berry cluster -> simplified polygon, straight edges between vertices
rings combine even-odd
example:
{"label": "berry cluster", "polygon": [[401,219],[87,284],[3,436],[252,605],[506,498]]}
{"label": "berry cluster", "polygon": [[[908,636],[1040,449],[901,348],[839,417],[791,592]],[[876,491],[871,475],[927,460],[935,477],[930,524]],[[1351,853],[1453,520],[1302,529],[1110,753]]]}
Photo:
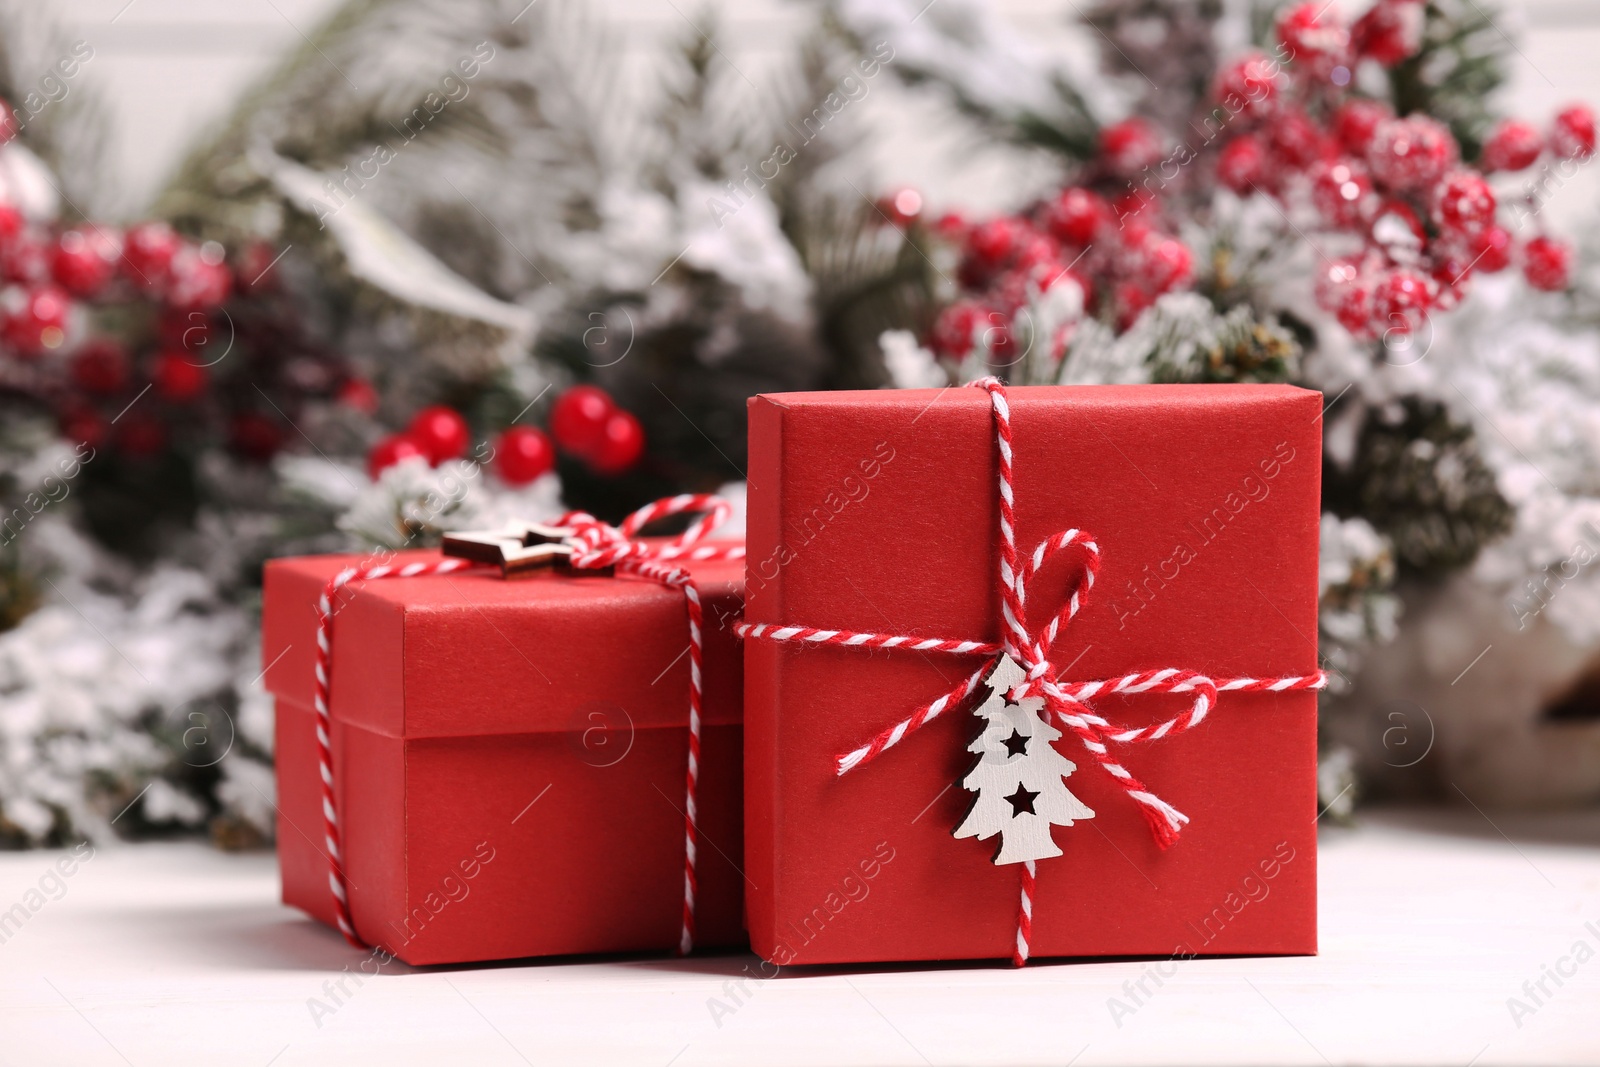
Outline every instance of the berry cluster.
{"label": "berry cluster", "polygon": [[[284,439],[282,420],[250,403],[209,402],[216,365],[231,343],[232,331],[217,319],[238,286],[222,245],[184,239],[163,222],[144,222],[122,229],[89,221],[67,227],[27,216],[17,204],[0,200],[0,393],[44,406],[54,413],[64,436],[100,449],[109,446],[132,458],[153,457],[170,447],[174,427],[203,422],[218,427],[236,453],[260,461],[271,457]],[[114,322],[133,348],[99,328],[102,322]],[[15,138],[15,123],[0,124],[0,146]],[[271,262],[271,251],[248,250],[264,267]],[[11,108],[0,99],[0,115],[11,116]]]}
{"label": "berry cluster", "polygon": [[[513,486],[526,485],[554,469],[558,449],[586,463],[592,470],[605,475],[621,474],[635,465],[644,452],[645,438],[637,417],[617,407],[607,392],[591,385],[578,385],[563,392],[552,405],[548,433],[536,427],[517,425],[504,429],[496,439],[492,453],[494,468],[502,481]],[[369,452],[366,469],[375,480],[383,469],[410,457],[421,457],[434,466],[466,455],[471,432],[465,417],[447,406],[431,406],[418,412],[404,431],[384,437]]]}
{"label": "berry cluster", "polygon": [[[277,251],[264,244],[247,244],[230,257],[220,244],[187,240],[162,221],[142,222],[124,229],[91,222],[65,227],[27,218],[18,207],[0,200],[0,394],[52,411],[64,437],[138,461],[225,445],[241,458],[265,463],[282,448],[306,403],[328,403],[355,417],[359,436],[371,431],[380,409],[380,392],[337,353],[322,351],[294,328],[295,308],[276,281]],[[640,422],[599,388],[578,385],[562,394],[551,409],[550,431],[515,425],[499,433],[492,455],[495,469],[506,484],[526,485],[554,468],[558,448],[603,476],[621,474],[637,464],[646,443]],[[435,405],[418,412],[404,431],[383,437],[368,451],[367,468],[371,476],[402,459],[418,455],[434,465],[467,455],[471,428],[461,412]],[[15,135],[0,122],[0,147]],[[0,100],[0,117],[11,114]]]}
{"label": "berry cluster", "polygon": [[[1198,140],[1169,145],[1154,126],[1137,116],[1103,128],[1096,156],[1081,169],[1073,185],[1012,215],[972,224],[954,214],[939,219],[932,232],[957,247],[959,296],[933,322],[926,342],[938,357],[958,361],[979,353],[994,367],[1020,359],[1019,337],[1036,326],[1024,309],[1062,285],[1076,286],[1085,312],[1124,329],[1160,295],[1190,286],[1195,266],[1192,250],[1176,237],[1177,193],[1189,204],[1205,204],[1214,188],[1274,198],[1299,232],[1308,232],[1321,258],[1316,289],[1319,302],[1361,339],[1412,332],[1428,312],[1459,303],[1472,273],[1501,271],[1518,261],[1530,286],[1561,291],[1571,283],[1571,244],[1540,232],[1520,240],[1501,222],[1499,201],[1486,176],[1585,161],[1596,148],[1595,115],[1585,106],[1568,107],[1543,132],[1522,121],[1506,120],[1491,132],[1474,167],[1463,162],[1460,144],[1447,126],[1425,114],[1397,115],[1389,105],[1354,90],[1362,63],[1391,68],[1419,54],[1427,9],[1422,0],[1380,0],[1351,25],[1319,0],[1290,6],[1278,19],[1275,54],[1251,53],[1226,64],[1217,75]],[[903,190],[880,201],[879,210],[896,225],[909,226],[922,205],[918,196]],[[1045,341],[1056,358],[1063,351],[1070,324]],[[1523,222],[1538,215],[1537,192],[1529,192]]]}
{"label": "berry cluster", "polygon": [[163,222],[139,223],[120,233],[109,227],[91,223],[62,230],[28,221],[14,204],[0,202],[0,278],[6,285],[0,293],[0,338],[10,355],[31,360],[68,347],[75,339],[79,305],[137,301],[156,305],[179,316],[187,312],[208,312],[224,304],[234,285],[220,244],[187,242]]}
{"label": "berry cluster", "polygon": [[[280,449],[288,433],[282,412],[343,374],[323,359],[282,360],[277,352],[254,352],[232,300],[266,289],[270,283],[244,284],[251,260],[273,261],[271,250],[248,248],[231,265],[221,244],[186,240],[162,222],[142,222],[122,232],[97,223],[56,231],[42,225],[22,226],[13,239],[0,238],[0,271],[8,284],[0,293],[0,375],[11,390],[36,397],[56,412],[63,436],[136,459],[159,456],[183,440],[204,445],[220,437],[237,456],[264,463]],[[264,359],[298,374],[262,374],[258,365]],[[0,217],[15,209],[0,203]],[[246,387],[265,384],[271,392]]]}
{"label": "berry cluster", "polygon": [[[1285,62],[1279,70],[1258,53],[1237,60],[1222,72],[1214,96],[1234,117],[1225,130],[1216,159],[1217,182],[1241,195],[1266,194],[1314,221],[1321,262],[1316,287],[1318,302],[1359,338],[1411,333],[1430,310],[1452,308],[1463,298],[1471,274],[1500,272],[1519,259],[1528,284],[1543,290],[1564,290],[1571,281],[1572,249],[1568,242],[1540,233],[1519,243],[1499,219],[1500,203],[1486,175],[1526,170],[1545,158],[1552,163],[1587,160],[1596,149],[1594,115],[1586,106],[1572,106],[1558,114],[1547,134],[1520,120],[1504,120],[1489,134],[1475,168],[1463,162],[1460,145],[1448,127],[1426,114],[1397,115],[1384,103],[1350,93],[1353,69],[1364,60],[1391,67],[1415,55],[1421,46],[1425,5],[1418,0],[1382,0],[1349,27],[1322,3],[1302,3],[1283,13],[1277,27]],[[1227,103],[1229,95],[1249,95],[1251,107],[1236,109]]]}
{"label": "berry cluster", "polygon": [[[346,358],[312,341],[300,327],[293,298],[280,283],[279,251],[264,242],[247,242],[235,249],[182,236],[164,221],[142,221],[124,228],[90,220],[68,225],[28,215],[19,204],[0,198],[0,402],[51,413],[64,437],[134,462],[192,457],[220,447],[249,462],[267,462],[283,447],[307,402],[335,401],[367,420],[378,411],[378,394],[371,384],[352,375]],[[15,125],[0,121],[0,153],[16,134]],[[10,108],[0,99],[0,116],[10,117]]]}
{"label": "berry cluster", "polygon": [[[956,361],[978,351],[993,365],[1005,366],[1019,358],[1019,335],[1038,324],[1023,321],[1024,307],[1064,286],[1088,314],[1102,315],[1126,327],[1161,294],[1188,286],[1195,266],[1191,248],[1174,236],[1156,198],[1143,191],[1114,192],[1142,169],[1160,161],[1163,151],[1159,138],[1147,123],[1135,118],[1106,128],[1101,134],[1101,156],[1093,178],[1012,215],[972,224],[952,213],[937,222],[934,233],[959,247],[958,281],[965,294],[938,315],[928,340],[935,354]],[[1058,358],[1068,338],[1063,327],[1045,340]]]}
{"label": "berry cluster", "polygon": [[[222,245],[187,241],[163,222],[143,222],[122,230],[93,222],[62,228],[26,219],[14,204],[0,202],[0,372],[11,389],[41,398],[57,412],[63,435],[98,448],[113,444],[130,457],[150,457],[169,445],[174,409],[194,409],[207,397],[216,363],[227,348],[231,331],[215,318],[237,287]],[[281,423],[250,405],[222,413],[230,443],[241,456],[265,460],[277,450],[283,438]],[[136,339],[134,350],[97,327],[107,318],[120,323]],[[151,392],[154,401],[133,405]]]}

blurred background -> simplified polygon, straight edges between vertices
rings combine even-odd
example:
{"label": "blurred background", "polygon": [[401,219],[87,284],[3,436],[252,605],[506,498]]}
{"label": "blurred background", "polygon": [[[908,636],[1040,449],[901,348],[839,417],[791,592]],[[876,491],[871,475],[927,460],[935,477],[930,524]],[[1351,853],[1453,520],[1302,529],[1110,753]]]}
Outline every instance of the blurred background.
{"label": "blurred background", "polygon": [[67,0],[0,4],[0,92],[9,104],[0,178],[0,847],[194,833],[242,849],[272,834],[271,718],[256,641],[261,560],[295,552],[426,547],[450,530],[581,507],[611,519],[667,492],[719,490],[742,500],[744,397],[762,390],[939,386],[998,372],[1012,382],[1291,381],[1326,393],[1321,646],[1334,683],[1323,704],[1322,801],[1343,818],[1363,799],[1404,797],[1522,807],[1593,806],[1600,794],[1600,397],[1600,188],[1593,169],[1600,7],[1575,0],[1096,0],[834,0],[830,3],[517,0]]}
{"label": "blurred background", "polygon": [[[135,212],[147,205],[192,141],[209,123],[223,118],[241,93],[340,5],[337,0],[254,0],[230,5],[174,0],[59,0],[51,6],[72,36],[96,41],[96,81],[115,125],[117,182],[107,192],[115,208]],[[916,184],[935,205],[1005,208],[1033,191],[1000,161],[972,160],[939,110],[918,106],[914,95],[883,87],[885,101],[869,105],[871,163],[885,181]],[[1596,99],[1600,76],[1591,60],[1600,44],[1600,8],[1577,0],[1516,0],[1496,7],[1493,21],[1517,43],[1497,103],[1509,114],[1545,114],[1574,99]],[[815,17],[804,5],[768,0],[741,3],[689,4],[659,0],[595,0],[588,6],[612,20],[631,71],[642,79],[658,57],[659,46],[686,32],[685,17],[717,24],[720,48],[750,75],[766,75],[782,65]],[[1076,20],[1073,5],[1047,0],[995,0],[991,7],[1000,22],[1020,36],[1093,70],[1097,50],[1095,34]],[[1551,209],[1566,217],[1592,198],[1593,188],[1554,197]]]}

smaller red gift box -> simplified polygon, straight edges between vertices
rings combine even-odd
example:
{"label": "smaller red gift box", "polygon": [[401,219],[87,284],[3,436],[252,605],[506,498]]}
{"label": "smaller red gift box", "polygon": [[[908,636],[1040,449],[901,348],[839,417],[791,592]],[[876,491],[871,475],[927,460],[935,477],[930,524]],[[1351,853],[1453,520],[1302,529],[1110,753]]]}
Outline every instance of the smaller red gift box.
{"label": "smaller red gift box", "polygon": [[[358,937],[411,964],[438,964],[544,955],[673,949],[679,944],[685,881],[685,785],[688,754],[689,635],[684,593],[641,577],[548,573],[510,582],[488,568],[352,583],[334,604],[331,696],[333,775],[351,913]],[[319,597],[334,574],[374,559],[341,555],[272,560],[265,568],[263,658],[277,709],[278,848],[284,901],[333,926],[336,922],[323,820],[314,692]],[[678,561],[693,576],[705,607],[703,724],[698,799],[696,945],[742,944],[741,787],[742,663],[728,623],[741,611],[743,565],[737,561]],[[441,559],[437,551],[394,554],[394,566]]]}
{"label": "smaller red gift box", "polygon": [[[1316,952],[1317,551],[1320,475],[1321,394],[1281,385],[1203,385],[1015,388],[779,394],[750,401],[745,807],[749,930],[754,951],[777,965],[1043,956],[1288,954]],[[1086,587],[1090,556],[1099,572],[1081,608],[1045,651],[1061,684],[1103,682],[1089,703],[1125,744],[1063,735],[1054,747],[1077,767],[1064,781],[1094,816],[1051,828],[1060,856],[1037,861],[1037,883],[1022,863],[994,864],[996,841],[953,837],[974,799],[961,783],[974,768],[975,692],[914,723],[915,714],[983,668],[1008,632],[1001,540],[1008,525],[1026,570],[1037,545],[1072,546],[1028,581],[1025,631],[1033,635]],[[1195,719],[1191,693],[1114,689],[1117,683],[1176,667],[1236,684]],[[1182,837],[1164,851],[1151,832],[1167,809]],[[1130,767],[1139,787],[1098,763],[1093,744]],[[1003,494],[1014,497],[1014,518],[1001,525]]]}

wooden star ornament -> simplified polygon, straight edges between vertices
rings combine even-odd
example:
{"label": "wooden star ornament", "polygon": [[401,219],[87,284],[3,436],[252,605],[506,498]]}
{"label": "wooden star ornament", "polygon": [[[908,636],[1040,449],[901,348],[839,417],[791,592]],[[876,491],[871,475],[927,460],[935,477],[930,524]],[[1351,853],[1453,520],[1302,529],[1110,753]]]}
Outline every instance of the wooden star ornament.
{"label": "wooden star ornament", "polygon": [[496,530],[451,532],[445,535],[442,546],[444,555],[499,566],[504,577],[508,579],[526,577],[551,568],[570,569],[571,547],[565,543],[566,532],[558,528],[530,522],[510,522]]}

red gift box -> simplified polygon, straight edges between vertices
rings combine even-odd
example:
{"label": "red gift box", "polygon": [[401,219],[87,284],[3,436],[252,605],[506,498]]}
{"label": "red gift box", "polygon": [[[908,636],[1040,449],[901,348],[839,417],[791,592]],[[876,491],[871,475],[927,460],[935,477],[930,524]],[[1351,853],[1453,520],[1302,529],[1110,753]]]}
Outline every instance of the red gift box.
{"label": "red gift box", "polygon": [[[560,954],[671,949],[679,943],[684,896],[684,811],[688,737],[689,638],[684,593],[640,577],[548,573],[508,582],[495,570],[476,568],[455,573],[354,583],[334,605],[331,705],[335,786],[352,918],[359,937],[414,965]],[[333,926],[336,921],[324,833],[314,699],[317,602],[331,576],[375,560],[342,555],[276,560],[266,565],[262,651],[277,709],[278,842],[284,901]],[[674,561],[693,575],[705,608],[703,725],[698,800],[696,944],[708,946],[742,944],[741,807],[740,781],[742,662],[728,622],[740,612],[743,561]],[[391,562],[438,561],[438,552],[401,552]]]}
{"label": "red gift box", "polygon": [[[1316,678],[1321,395],[1284,385],[1178,385],[1010,389],[1016,543],[1024,558],[1046,537],[1074,527],[1093,536],[1100,552],[1099,580],[1049,651],[1062,682],[1108,679],[1157,668],[1184,667],[1215,678]],[[1008,957],[1018,939],[1022,864],[994,865],[995,843],[952,837],[974,799],[959,783],[975,763],[967,745],[981,730],[970,700],[938,716],[869,762],[840,775],[838,760],[965,679],[985,659],[898,647],[854,647],[795,639],[746,641],[746,796],[747,920],[754,950],[777,965]],[[762,395],[751,400],[747,622],[997,643],[1000,639],[996,415],[984,390],[960,389]],[[1192,729],[1115,752],[1149,789],[1193,820],[1170,849],[1157,846],[1141,809],[1070,732],[1054,746],[1077,766],[1065,785],[1096,814],[1051,830],[1062,857],[1038,861],[1031,916],[1032,954],[1055,956],[1315,953],[1316,693],[1225,692],[1207,717]],[[1131,730],[1183,715],[1192,695],[1146,693],[1095,698],[1093,711]],[[1047,565],[1027,588],[1028,615],[1054,616],[1086,575],[1084,561]]]}

